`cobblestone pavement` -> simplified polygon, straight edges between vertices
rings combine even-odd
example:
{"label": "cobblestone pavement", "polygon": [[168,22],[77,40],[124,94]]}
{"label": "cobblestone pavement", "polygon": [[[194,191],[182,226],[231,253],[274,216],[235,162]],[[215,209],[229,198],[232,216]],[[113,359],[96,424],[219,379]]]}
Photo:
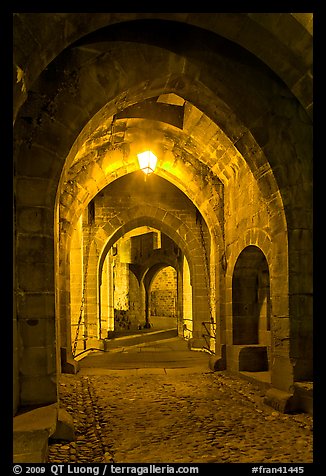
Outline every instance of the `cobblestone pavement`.
{"label": "cobblestone pavement", "polygon": [[49,448],[49,462],[67,462],[164,463],[233,463],[237,462],[266,463],[312,463],[312,416],[305,414],[284,415],[263,404],[261,388],[252,383],[224,372],[196,371],[192,369],[173,369],[166,373],[149,372],[141,374],[129,371],[112,372],[112,375],[62,375],[60,386],[61,405],[72,415],[75,422],[76,442],[54,441]]}

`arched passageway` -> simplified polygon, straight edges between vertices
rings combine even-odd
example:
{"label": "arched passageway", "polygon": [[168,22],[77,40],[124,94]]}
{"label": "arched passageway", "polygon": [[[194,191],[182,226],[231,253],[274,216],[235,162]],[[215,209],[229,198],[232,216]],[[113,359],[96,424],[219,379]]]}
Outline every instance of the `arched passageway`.
{"label": "arched passageway", "polygon": [[[70,306],[62,315],[64,329],[72,328],[71,337],[76,355],[76,333],[74,329],[78,321],[80,330],[87,323],[87,336],[78,338],[78,350],[106,345],[100,341],[123,331],[134,331],[139,328],[150,326],[151,310],[151,286],[156,274],[162,267],[171,266],[176,270],[176,289],[174,298],[175,316],[179,334],[192,340],[192,347],[202,347],[202,323],[213,308],[208,272],[215,261],[208,228],[196,207],[178,188],[155,174],[145,181],[143,173],[133,172],[113,182],[96,195],[87,209],[80,218],[73,232],[69,254],[70,258],[70,298],[65,300],[72,304],[76,301],[78,305]],[[69,340],[65,331],[62,335],[61,345],[65,347],[68,363],[62,363],[65,371],[72,365]],[[83,290],[82,301],[82,313],[79,312],[81,288]],[[215,290],[216,277],[212,274],[212,286]],[[192,308],[197,308],[194,323]],[[76,273],[81,281],[76,287]],[[75,252],[75,242],[79,243]],[[65,282],[69,282],[68,273]],[[82,242],[83,253],[80,252]]]}
{"label": "arched passageway", "polygon": [[[114,324],[114,294],[104,290],[111,288],[108,257],[119,239],[138,227],[153,227],[173,241],[179,251],[172,260],[151,262],[141,269],[136,262],[129,276],[130,304],[136,304],[136,285],[140,285],[141,303],[145,303],[151,267],[161,262],[177,269],[178,294],[177,298],[178,330],[193,348],[203,348],[203,321],[215,329],[208,348],[215,353],[216,368],[239,369],[236,346],[266,347],[271,384],[268,403],[282,410],[302,406],[301,384],[312,379],[312,14],[292,13],[182,14],[128,13],[124,14],[14,13],[14,167],[15,216],[14,401],[14,414],[22,407],[42,406],[58,402],[58,379],[66,361],[75,370],[71,347],[81,314],[84,320],[81,334],[98,344]],[[137,153],[149,145],[158,158],[154,174],[141,182]],[[140,311],[146,313],[146,305],[141,304]]]}
{"label": "arched passageway", "polygon": [[270,331],[270,285],[268,264],[266,258],[260,249],[254,246],[249,246],[243,250],[239,256],[234,270],[232,286],[233,296],[232,302],[233,312],[233,344],[257,344],[265,342],[267,332]]}

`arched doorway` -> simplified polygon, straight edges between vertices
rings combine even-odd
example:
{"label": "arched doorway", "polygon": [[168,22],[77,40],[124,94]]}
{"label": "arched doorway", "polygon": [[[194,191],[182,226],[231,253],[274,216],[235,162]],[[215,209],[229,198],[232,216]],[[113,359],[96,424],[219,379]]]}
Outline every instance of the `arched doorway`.
{"label": "arched doorway", "polygon": [[233,341],[233,345],[238,347],[239,353],[238,360],[239,370],[258,371],[265,371],[269,369],[269,358],[271,342],[271,329],[270,316],[271,312],[270,301],[270,281],[268,264],[264,254],[257,246],[249,245],[240,253],[235,266],[232,281],[232,310],[233,318],[232,323]]}

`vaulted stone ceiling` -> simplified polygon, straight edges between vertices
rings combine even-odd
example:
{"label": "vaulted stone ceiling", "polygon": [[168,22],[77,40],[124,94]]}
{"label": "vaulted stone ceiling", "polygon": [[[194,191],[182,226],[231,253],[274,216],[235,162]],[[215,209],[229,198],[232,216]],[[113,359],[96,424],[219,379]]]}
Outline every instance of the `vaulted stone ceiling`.
{"label": "vaulted stone ceiling", "polygon": [[[258,57],[275,71],[299,99],[301,103],[307,110],[311,112],[312,100],[312,43],[313,17],[312,13],[276,13],[272,14],[258,13],[96,13],[85,13],[15,13],[14,18],[14,69],[14,96],[15,100],[14,117],[26,97],[27,91],[47,65],[69,45],[87,34],[110,25],[118,25],[125,21],[146,20],[154,19],[175,21],[199,27],[222,36],[240,45]],[[18,67],[21,72],[20,81],[17,73]]]}
{"label": "vaulted stone ceiling", "polygon": [[[288,154],[292,173],[295,177],[296,165],[288,150],[282,150],[281,134],[287,134],[287,141],[309,148],[309,141],[300,130],[302,122],[309,122],[312,109],[311,81],[312,61],[312,14],[159,14],[130,13],[84,14],[43,14],[19,13],[14,15],[15,29],[15,111],[21,106],[18,130],[21,134],[22,175],[33,159],[35,148],[43,148],[44,174],[48,175],[46,154],[57,157],[58,169],[51,172],[52,177],[61,176],[60,187],[54,179],[53,189],[61,206],[60,219],[73,225],[83,209],[99,190],[118,177],[136,169],[136,152],[146,140],[159,151],[158,173],[179,187],[199,207],[204,208],[209,200],[214,209],[214,197],[204,194],[203,179],[224,184],[241,168],[249,167],[257,180],[263,195],[288,187],[288,171],[283,169]],[[167,95],[179,98],[183,108],[182,128],[177,124],[171,99],[162,103],[159,99]],[[142,115],[125,112],[138,105],[142,109],[149,101],[153,107]],[[305,159],[303,151],[296,156],[300,170]],[[59,163],[65,162],[62,175]],[[308,160],[303,166],[310,170]],[[72,208],[71,203],[73,196],[76,200]],[[170,112],[162,107],[170,105]],[[279,140],[279,150],[274,146]]]}

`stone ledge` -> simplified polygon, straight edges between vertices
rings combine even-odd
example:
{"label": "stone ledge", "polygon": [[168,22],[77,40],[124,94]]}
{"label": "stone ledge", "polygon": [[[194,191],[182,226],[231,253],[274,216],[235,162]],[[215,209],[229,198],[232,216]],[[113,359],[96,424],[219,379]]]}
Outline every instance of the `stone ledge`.
{"label": "stone ledge", "polygon": [[14,417],[13,428],[13,463],[43,463],[47,462],[48,450],[48,442],[49,438],[71,441],[75,439],[73,420],[71,416],[67,413],[65,409],[59,408],[57,403],[35,409]]}
{"label": "stone ledge", "polygon": [[76,374],[79,370],[79,364],[73,357],[66,347],[62,347],[60,348],[61,356],[61,369],[62,373],[72,374]]}
{"label": "stone ledge", "polygon": [[219,371],[226,370],[227,366],[226,363],[226,348],[225,344],[224,344],[220,346],[220,355],[214,355],[210,356],[209,361],[209,368],[213,371]]}
{"label": "stone ledge", "polygon": [[16,463],[23,462],[38,463],[46,461],[48,448],[48,439],[56,430],[58,414],[57,403],[35,409],[14,417],[13,428],[13,461]]}
{"label": "stone ledge", "polygon": [[302,382],[295,382],[293,387],[294,391],[293,393],[289,393],[273,388],[269,389],[266,394],[264,398],[264,403],[270,406],[283,413],[293,413],[302,412],[307,413],[313,415],[313,388],[312,383]]}
{"label": "stone ledge", "polygon": [[294,394],[289,393],[275,388],[271,388],[267,390],[264,399],[264,403],[270,406],[275,409],[281,413],[290,413],[295,411],[295,403]]}
{"label": "stone ledge", "polygon": [[313,382],[294,382],[294,390],[295,400],[298,411],[302,411],[311,415],[313,415]]}
{"label": "stone ledge", "polygon": [[52,437],[53,439],[69,441],[75,441],[75,436],[73,418],[65,409],[59,408],[58,412],[58,416],[56,428],[54,433]]}

